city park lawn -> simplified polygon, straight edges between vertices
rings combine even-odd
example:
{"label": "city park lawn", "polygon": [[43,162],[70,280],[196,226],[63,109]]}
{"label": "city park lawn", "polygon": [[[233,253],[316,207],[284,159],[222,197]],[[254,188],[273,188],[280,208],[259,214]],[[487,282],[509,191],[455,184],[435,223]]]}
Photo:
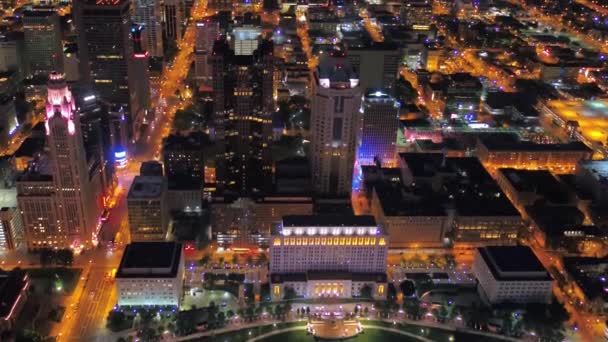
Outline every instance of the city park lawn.
{"label": "city park lawn", "polygon": [[[348,340],[349,341],[357,342],[380,341],[384,342],[403,341],[418,341],[413,338],[387,331],[376,329],[370,326],[378,326],[396,329],[426,338],[434,341],[443,342],[459,341],[476,342],[492,342],[505,341],[502,339],[467,333],[447,330],[439,328],[400,323],[394,324],[387,322],[363,319],[359,321],[365,328],[363,334]],[[192,341],[206,341],[237,342],[246,341],[253,338],[273,331],[285,329],[298,326],[305,326],[305,321],[282,323],[262,325],[252,328],[243,329],[227,333],[209,336],[194,340]],[[274,335],[262,340],[264,342],[311,342],[316,340],[310,335],[307,335],[305,330],[294,330]]]}
{"label": "city park lawn", "polygon": [[[376,329],[364,329],[364,333],[347,340],[350,342],[374,342],[378,341],[385,342],[402,342],[417,341],[416,339],[395,333]],[[308,334],[303,330],[297,330],[275,335],[262,340],[264,342],[282,342],[286,341],[293,342],[312,342],[317,340],[313,336]]]}
{"label": "city park lawn", "polygon": [[55,293],[53,294],[69,295],[72,293],[78,282],[82,269],[76,268],[55,267],[51,268],[36,268],[26,269],[32,285],[34,286],[37,292],[42,290],[48,294]]}
{"label": "city park lawn", "polygon": [[225,312],[231,310],[236,313],[239,307],[237,298],[229,292],[220,290],[209,290],[197,288],[185,290],[184,293],[184,299],[181,306],[181,310],[189,310],[193,308],[201,308],[208,307],[212,301],[218,309]]}

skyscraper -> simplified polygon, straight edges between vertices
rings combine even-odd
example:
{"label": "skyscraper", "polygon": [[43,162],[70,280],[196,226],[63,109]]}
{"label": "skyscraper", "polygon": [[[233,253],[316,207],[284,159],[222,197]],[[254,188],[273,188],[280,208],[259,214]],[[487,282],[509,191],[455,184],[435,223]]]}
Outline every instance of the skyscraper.
{"label": "skyscraper", "polygon": [[129,75],[130,99],[130,109],[132,120],[133,138],[137,140],[147,125],[152,119],[152,113],[150,109],[150,88],[149,65],[149,54],[146,47],[147,43],[145,39],[145,26],[138,24],[133,24],[131,30],[131,37],[133,54],[129,56],[130,60],[129,67],[131,71]]}
{"label": "skyscraper", "polygon": [[311,118],[311,159],[314,189],[318,194],[327,195],[349,195],[351,191],[354,164],[362,118],[359,112],[362,92],[359,86],[359,80],[350,63],[343,53],[339,51],[333,51],[330,55],[322,59],[314,73]]}
{"label": "skyscraper", "polygon": [[230,188],[244,192],[254,189],[264,188],[271,170],[269,150],[269,145],[272,140],[272,125],[271,114],[274,110],[274,95],[276,91],[275,73],[276,67],[272,41],[263,41],[252,55],[235,55],[224,39],[215,42],[212,56],[215,124],[215,140],[225,140],[225,144],[220,145],[225,149],[220,152],[221,162],[218,172],[218,178]]}
{"label": "skyscraper", "polygon": [[371,165],[378,161],[384,166],[396,166],[396,148],[397,132],[399,128],[399,105],[397,101],[385,91],[379,90],[374,90],[367,93],[364,98],[362,106],[363,116],[363,121],[361,137],[361,144],[359,148],[357,159],[360,165]]}
{"label": "skyscraper", "polygon": [[27,241],[29,249],[36,249],[45,247],[76,248],[89,245],[95,240],[97,224],[100,208],[96,200],[94,182],[99,181],[97,172],[91,173],[87,163],[79,116],[76,111],[75,102],[62,74],[52,73],[49,77],[46,111],[46,128],[49,152],[48,168],[30,169],[18,182],[18,196],[19,206],[22,211]]}
{"label": "skyscraper", "polygon": [[31,10],[25,11],[23,17],[23,28],[25,45],[28,70],[30,75],[47,74],[55,70],[63,71],[63,58],[60,23],[59,16],[54,7],[35,7]]}
{"label": "skyscraper", "polygon": [[219,36],[219,23],[208,19],[197,22],[196,27],[195,63],[195,77],[198,84],[210,86],[210,80],[212,75],[212,71],[210,58],[215,40],[217,40]]}
{"label": "skyscraper", "polygon": [[81,60],[81,76],[84,81],[92,84],[103,99],[113,104],[119,104],[128,109],[130,100],[129,83],[131,68],[128,67],[130,57],[132,53],[132,44],[129,38],[131,23],[129,7],[131,3],[127,0],[75,0],[74,5],[74,16],[79,37],[79,53]]}
{"label": "skyscraper", "polygon": [[167,41],[175,41],[182,37],[185,13],[185,7],[184,0],[164,0],[164,33]]}
{"label": "skyscraper", "polygon": [[145,28],[143,37],[147,45],[147,50],[151,57],[163,57],[162,25],[161,22],[161,7],[160,0],[135,0],[134,2],[132,19],[134,23],[142,24]]}

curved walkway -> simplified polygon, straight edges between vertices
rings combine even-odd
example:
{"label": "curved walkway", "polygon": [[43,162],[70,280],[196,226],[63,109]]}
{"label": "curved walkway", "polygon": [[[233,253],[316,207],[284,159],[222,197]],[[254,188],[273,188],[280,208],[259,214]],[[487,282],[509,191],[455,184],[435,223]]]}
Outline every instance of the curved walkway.
{"label": "curved walkway", "polygon": [[[433,341],[417,335],[411,333],[396,329],[379,326],[367,325],[361,325],[365,329],[376,329],[391,332],[397,334],[406,336],[414,339],[419,341],[428,342],[433,342]],[[254,342],[261,341],[267,338],[272,336],[281,334],[292,331],[302,330],[306,330],[306,326],[298,326],[270,332],[253,338],[246,341],[249,342]]]}

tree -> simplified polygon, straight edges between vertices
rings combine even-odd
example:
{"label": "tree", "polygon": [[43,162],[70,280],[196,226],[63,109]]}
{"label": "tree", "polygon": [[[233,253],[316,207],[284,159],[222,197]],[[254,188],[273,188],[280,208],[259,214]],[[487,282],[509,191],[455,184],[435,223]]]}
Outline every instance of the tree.
{"label": "tree", "polygon": [[388,285],[387,292],[387,299],[392,301],[396,299],[397,295],[397,291],[393,283],[389,283]]}
{"label": "tree", "polygon": [[550,305],[538,304],[530,304],[526,306],[526,312],[524,316],[523,324],[527,330],[535,332],[537,336],[541,336],[541,341],[544,342],[562,341],[565,337],[564,322],[569,319],[569,313],[554,299]]}
{"label": "tree", "polygon": [[403,104],[412,103],[419,95],[410,82],[400,77],[395,84],[395,96],[397,100]]}
{"label": "tree", "polygon": [[411,298],[413,299],[409,299],[405,300],[403,306],[405,311],[411,319],[416,320],[422,319],[423,311],[420,305],[420,301],[416,298]]}
{"label": "tree", "polygon": [[233,318],[235,314],[233,310],[228,310],[226,314],[226,315],[228,319],[232,319]]}
{"label": "tree", "polygon": [[109,312],[107,319],[107,325],[109,329],[113,331],[117,331],[122,327],[124,323],[126,318],[124,313],[118,310],[113,310]]}
{"label": "tree", "polygon": [[53,250],[49,249],[42,249],[40,252],[39,256],[40,260],[40,264],[44,267],[48,266],[55,262],[55,253]]}
{"label": "tree", "polygon": [[285,287],[284,290],[284,300],[291,300],[297,297],[295,290],[291,287]]}
{"label": "tree", "polygon": [[368,316],[369,312],[369,309],[366,305],[363,310],[363,312],[364,316]]}
{"label": "tree", "polygon": [[307,306],[306,309],[306,314],[309,315],[310,313],[310,307]]}
{"label": "tree", "polygon": [[416,290],[414,282],[410,280],[404,280],[400,285],[400,289],[404,297],[410,297],[414,295]]}
{"label": "tree", "polygon": [[363,298],[372,298],[372,289],[370,285],[366,284],[360,290],[360,296]]}
{"label": "tree", "polygon": [[239,257],[235,252],[232,256],[232,257],[231,261],[233,265],[235,265],[239,263]]}
{"label": "tree", "polygon": [[253,266],[253,257],[250,255],[247,256],[245,261],[248,266]]}
{"label": "tree", "polygon": [[57,262],[65,266],[72,265],[74,256],[72,250],[68,249],[61,249],[57,251],[56,256]]}
{"label": "tree", "polygon": [[199,264],[200,266],[204,266],[204,267],[208,266],[211,261],[211,256],[208,254],[206,254],[200,259]]}
{"label": "tree", "polygon": [[224,312],[219,312],[217,316],[218,325],[220,326],[220,327],[224,325],[226,318],[226,314],[225,316]]}
{"label": "tree", "polygon": [[268,262],[268,259],[265,253],[262,253],[258,256],[257,263],[259,266],[264,265]]}
{"label": "tree", "polygon": [[225,261],[224,257],[220,257],[219,259],[219,263],[222,268],[224,265],[224,261]]}

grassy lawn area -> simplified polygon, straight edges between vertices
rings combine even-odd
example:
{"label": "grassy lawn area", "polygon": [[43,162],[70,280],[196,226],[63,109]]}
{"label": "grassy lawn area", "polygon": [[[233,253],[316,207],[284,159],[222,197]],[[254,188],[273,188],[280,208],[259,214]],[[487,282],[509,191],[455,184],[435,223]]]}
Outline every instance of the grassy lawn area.
{"label": "grassy lawn area", "polygon": [[63,295],[68,295],[72,293],[77,284],[82,270],[74,268],[55,267],[57,268],[38,268],[26,269],[32,283],[36,288],[49,294],[54,293],[59,293]]}
{"label": "grassy lawn area", "polygon": [[244,329],[228,333],[218,335],[214,336],[210,336],[192,341],[207,341],[240,342],[246,341],[251,338],[270,332],[274,330],[280,330],[291,327],[300,325],[303,326],[307,323],[304,322],[295,322],[291,323],[280,323],[275,326],[269,325],[260,326],[253,328]]}
{"label": "grassy lawn area", "polygon": [[438,328],[432,328],[416,326],[416,325],[398,323],[394,325],[386,322],[361,320],[362,325],[372,325],[396,328],[408,332],[425,337],[434,341],[449,341],[451,336],[453,336],[455,341],[486,342],[494,342],[503,341],[502,339],[492,338],[485,336],[471,334],[446,330]]}
{"label": "grassy lawn area", "polygon": [[[385,342],[401,342],[416,341],[415,339],[402,335],[386,331],[374,329],[367,329],[360,335],[346,340],[350,342],[374,342],[378,341]],[[265,342],[282,342],[286,341],[293,342],[311,342],[316,340],[312,335],[307,335],[306,331],[292,331],[281,334],[275,335],[263,340]]]}

